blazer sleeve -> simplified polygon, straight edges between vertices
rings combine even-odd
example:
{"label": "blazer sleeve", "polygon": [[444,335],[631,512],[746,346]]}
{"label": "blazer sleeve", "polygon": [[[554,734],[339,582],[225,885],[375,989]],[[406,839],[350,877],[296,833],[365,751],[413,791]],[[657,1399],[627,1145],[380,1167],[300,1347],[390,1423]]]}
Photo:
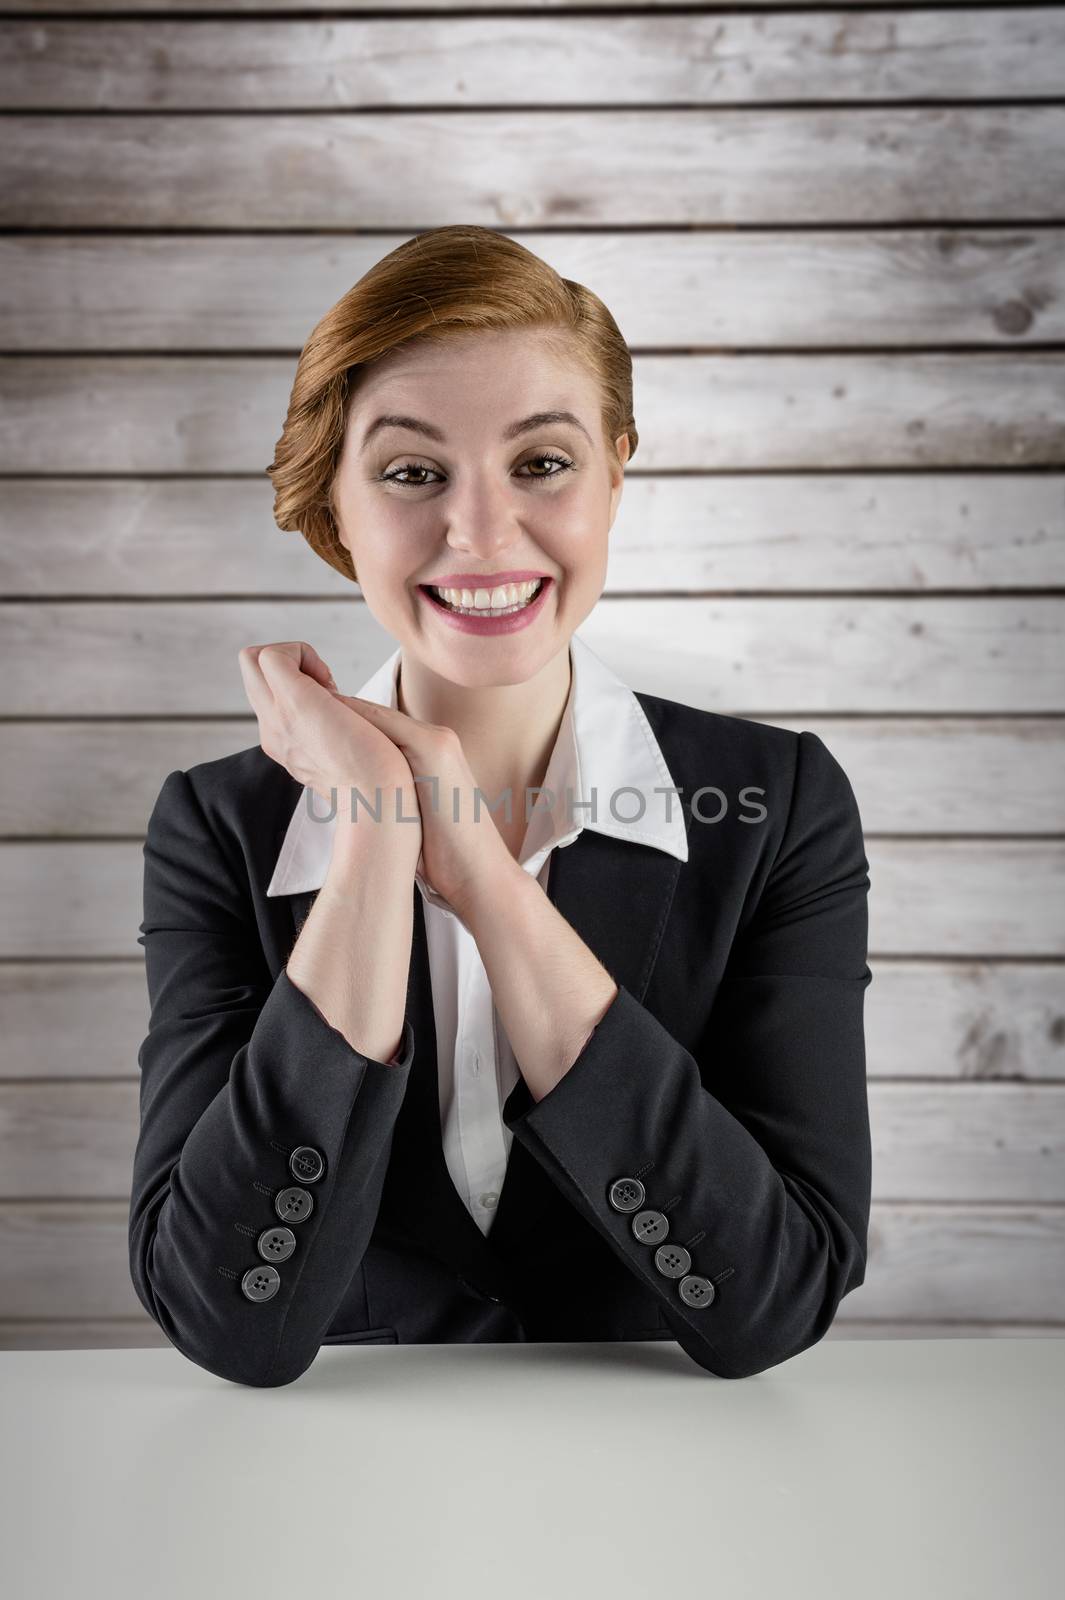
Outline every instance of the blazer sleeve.
{"label": "blazer sleeve", "polygon": [[[504,1109],[504,1118],[579,1210],[658,1299],[665,1318],[687,1355],[710,1372],[729,1379],[754,1375],[811,1347],[828,1331],[843,1295],[864,1282],[871,1189],[871,1159],[863,1017],[866,985],[868,868],[858,807],[844,771],[817,735],[805,730],[797,735],[795,774],[787,822],[760,897],[740,929],[695,1055],[622,986],[564,1078],[535,1104],[520,1083]],[[668,1243],[659,1260],[660,1232],[642,1243],[632,1224],[644,1209],[665,1215]],[[710,1286],[687,1290],[691,1304],[680,1293],[687,1276]],[[640,1211],[616,1210],[615,1199],[630,1205],[636,1194]],[[691,1264],[672,1250],[684,1245]]]}
{"label": "blazer sleeve", "polygon": [[[151,1014],[140,1049],[140,1128],[133,1166],[129,1220],[129,1263],[138,1298],[175,1347],[198,1366],[231,1381],[264,1387],[290,1383],[311,1365],[365,1251],[377,1215],[393,1133],[413,1059],[414,1033],[407,1019],[397,1065],[362,1055],[331,1025],[283,969],[272,980],[258,935],[245,873],[229,857],[208,822],[191,775],[178,770],[166,777],[149,820],[144,847],[144,916],[138,941],[144,947]],[[290,1225],[297,1244],[276,1267],[281,1283],[270,1298],[249,1299],[242,1288],[246,1273],[271,1261],[258,1242],[269,1230]],[[307,1190],[314,1206],[300,1221],[284,1220],[275,1207],[276,1195],[292,1185]],[[316,1182],[295,1175],[289,1158],[299,1146],[311,1146],[325,1162]]]}

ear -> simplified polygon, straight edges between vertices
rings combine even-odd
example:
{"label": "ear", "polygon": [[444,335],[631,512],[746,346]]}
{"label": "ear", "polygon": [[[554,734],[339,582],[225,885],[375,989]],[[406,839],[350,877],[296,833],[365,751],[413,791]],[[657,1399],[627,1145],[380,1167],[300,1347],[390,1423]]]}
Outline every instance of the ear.
{"label": "ear", "polygon": [[612,483],[610,501],[610,510],[608,527],[612,527],[620,504],[624,483],[624,466],[630,454],[629,434],[625,432],[614,441],[618,459],[611,460],[610,467]]}

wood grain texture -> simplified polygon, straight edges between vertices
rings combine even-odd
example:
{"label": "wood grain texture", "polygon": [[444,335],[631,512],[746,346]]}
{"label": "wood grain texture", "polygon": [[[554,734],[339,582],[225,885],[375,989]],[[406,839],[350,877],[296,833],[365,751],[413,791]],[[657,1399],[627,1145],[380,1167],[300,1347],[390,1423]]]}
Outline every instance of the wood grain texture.
{"label": "wood grain texture", "polygon": [[[445,15],[457,9],[456,0],[325,0],[325,4],[315,0],[183,0],[181,12],[190,15],[220,12],[235,15],[266,15],[279,11],[289,14],[341,11],[347,13],[402,14],[413,11]],[[18,9],[28,15],[70,14],[119,12],[150,16],[173,9],[168,0],[23,0]],[[539,0],[537,9],[563,15],[573,9],[608,12],[617,9],[617,0]],[[808,8],[810,0],[745,0],[745,9],[777,12],[792,7]],[[498,13],[502,0],[462,0],[461,11]],[[699,0],[701,10],[726,12],[732,10],[736,0]],[[678,0],[641,0],[641,9],[652,12],[660,8],[679,9]],[[847,8],[882,7],[884,0],[847,0]],[[972,9],[971,0],[942,0],[942,4]]]}
{"label": "wood grain texture", "polygon": [[758,14],[567,16],[474,17],[345,19],[330,22],[262,19],[254,29],[213,21],[69,21],[0,23],[0,102],[9,109],[105,110],[324,110],[422,106],[721,105],[928,100],[1036,99],[1060,94],[1065,18],[1053,7],[1005,7],[983,11],[978,31],[962,9],[844,14],[834,11],[775,16],[769,29]]}
{"label": "wood grain texture", "polygon": [[924,222],[1065,221],[1065,104],[741,109],[520,110],[226,114],[10,114],[0,148],[0,226],[272,229],[381,227],[426,229],[461,219],[490,227],[617,227]]}
{"label": "wood grain texture", "polygon": [[[951,227],[721,231],[574,231],[498,229],[544,259],[566,278],[592,286],[610,307],[634,353],[681,346],[753,350],[978,345],[1008,347],[1065,338],[1065,230],[1049,225],[1043,228]],[[168,350],[298,353],[315,322],[377,261],[412,234],[45,234],[0,235],[0,274],[9,290],[0,306],[0,348],[10,351]]]}

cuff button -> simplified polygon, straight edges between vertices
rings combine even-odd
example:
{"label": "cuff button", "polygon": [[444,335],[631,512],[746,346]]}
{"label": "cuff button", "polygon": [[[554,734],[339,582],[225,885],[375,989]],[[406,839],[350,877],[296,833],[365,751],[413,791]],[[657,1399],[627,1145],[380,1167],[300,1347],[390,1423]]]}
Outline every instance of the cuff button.
{"label": "cuff button", "polygon": [[666,1238],[669,1228],[668,1218],[661,1212],[653,1209],[639,1211],[632,1219],[632,1231],[638,1241],[645,1244],[654,1244]]}
{"label": "cuff button", "polygon": [[283,1221],[297,1223],[304,1221],[311,1215],[314,1207],[314,1198],[310,1192],[302,1188],[292,1186],[282,1190],[275,1196],[275,1209],[278,1215]]}
{"label": "cuff button", "polygon": [[244,1296],[255,1303],[271,1299],[278,1291],[281,1282],[280,1275],[275,1268],[269,1265],[259,1265],[248,1269],[242,1279],[241,1285]]}
{"label": "cuff button", "polygon": [[671,1243],[659,1246],[655,1251],[654,1260],[657,1271],[667,1278],[680,1278],[689,1272],[692,1262],[690,1254],[687,1249],[677,1244]]}
{"label": "cuff button", "polygon": [[645,1197],[645,1188],[639,1180],[626,1176],[614,1180],[608,1192],[608,1202],[615,1211],[626,1213],[635,1211],[643,1204]]}
{"label": "cuff button", "polygon": [[280,1262],[290,1258],[296,1247],[296,1237],[290,1228],[283,1226],[275,1226],[264,1230],[258,1237],[257,1246],[260,1255],[268,1262]]}
{"label": "cuff button", "polygon": [[301,1183],[314,1183],[321,1179],[325,1171],[324,1157],[320,1151],[311,1146],[301,1145],[292,1151],[289,1160],[290,1174]]}
{"label": "cuff button", "polygon": [[694,1308],[705,1308],[711,1304],[715,1296],[714,1285],[705,1277],[698,1275],[687,1275],[679,1282],[679,1292],[681,1300],[687,1305]]}

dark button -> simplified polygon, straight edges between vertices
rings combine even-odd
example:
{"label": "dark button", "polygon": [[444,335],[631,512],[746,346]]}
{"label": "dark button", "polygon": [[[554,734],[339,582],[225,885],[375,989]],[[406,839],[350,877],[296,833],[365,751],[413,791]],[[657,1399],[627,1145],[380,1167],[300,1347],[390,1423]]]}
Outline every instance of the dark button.
{"label": "dark button", "polygon": [[672,1243],[659,1246],[656,1250],[654,1258],[657,1271],[668,1278],[679,1278],[688,1273],[692,1263],[690,1253],[682,1245]]}
{"label": "dark button", "polygon": [[684,1303],[693,1308],[705,1308],[711,1304],[715,1296],[715,1290],[711,1281],[700,1275],[687,1275],[679,1282],[679,1294]]}
{"label": "dark button", "polygon": [[278,1262],[288,1259],[296,1249],[296,1237],[290,1228],[282,1226],[269,1227],[261,1233],[257,1241],[257,1247],[261,1256],[267,1261]]}
{"label": "dark button", "polygon": [[621,1177],[612,1183],[608,1192],[609,1203],[614,1210],[625,1213],[635,1211],[643,1204],[645,1197],[645,1187],[636,1179],[629,1177]]}
{"label": "dark button", "polygon": [[668,1220],[662,1212],[652,1209],[639,1211],[632,1219],[632,1231],[637,1240],[646,1244],[653,1244],[666,1238],[669,1226]]}
{"label": "dark button", "polygon": [[319,1181],[325,1172],[324,1157],[320,1151],[311,1146],[301,1145],[292,1151],[289,1160],[290,1173],[300,1182],[307,1184]]}
{"label": "dark button", "polygon": [[257,1265],[248,1269],[243,1276],[241,1286],[244,1294],[250,1301],[259,1302],[271,1299],[278,1291],[281,1280],[280,1275],[272,1265]]}
{"label": "dark button", "polygon": [[275,1199],[275,1209],[282,1220],[298,1223],[303,1221],[312,1214],[314,1203],[313,1195],[309,1191],[293,1186],[280,1190]]}

